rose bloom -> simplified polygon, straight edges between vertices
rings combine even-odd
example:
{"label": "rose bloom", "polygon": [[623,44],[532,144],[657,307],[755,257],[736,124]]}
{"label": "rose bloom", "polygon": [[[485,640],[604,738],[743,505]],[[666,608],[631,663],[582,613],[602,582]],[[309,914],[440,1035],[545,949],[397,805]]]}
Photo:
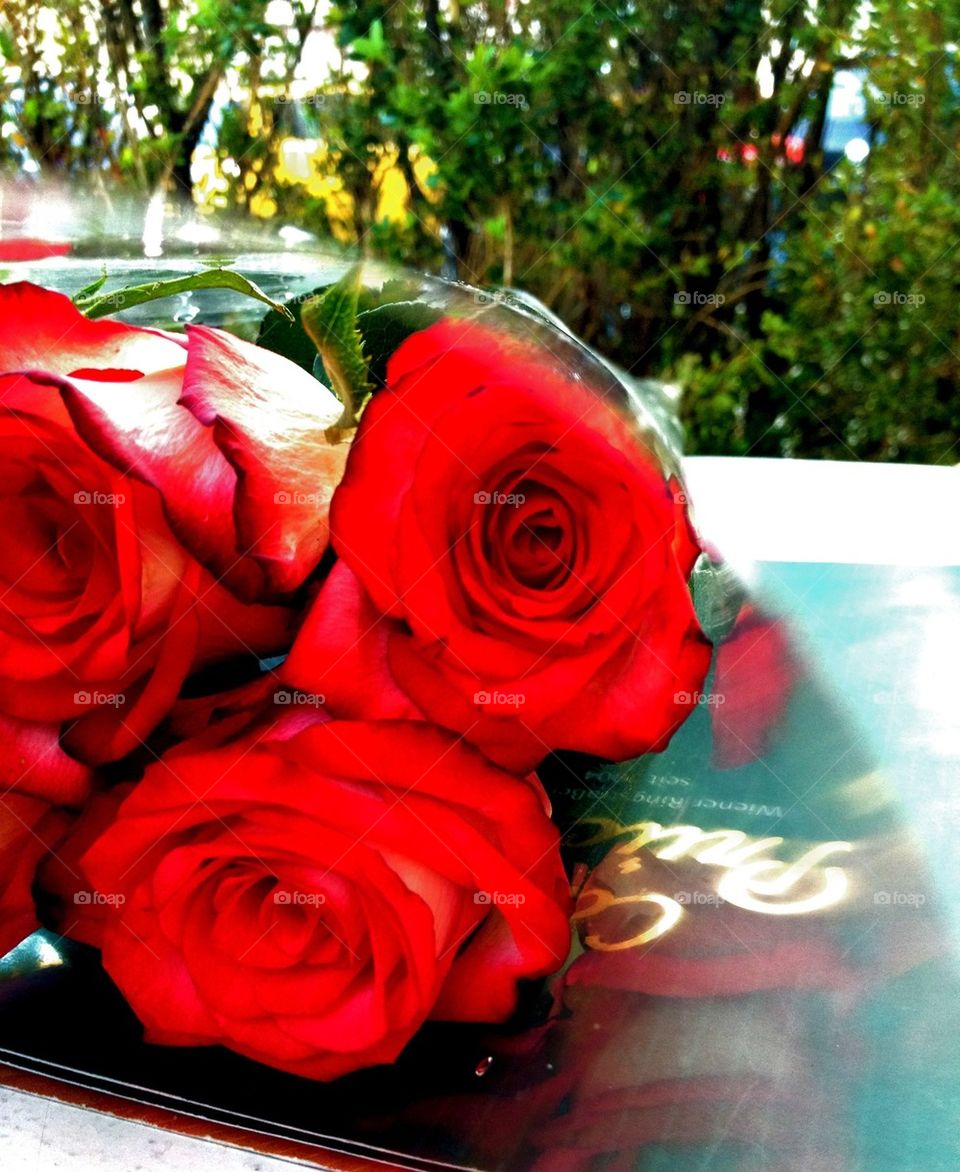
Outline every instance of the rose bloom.
{"label": "rose bloom", "polygon": [[[285,358],[217,329],[188,325],[186,337],[171,336],[181,348],[176,356],[170,350],[140,377],[74,372],[63,398],[78,431],[102,458],[158,489],[172,530],[193,555],[244,601],[281,599],[302,585],[325,552],[329,539],[328,506],[346,460],[348,444],[330,444],[325,433],[343,413],[339,401],[322,383]],[[109,322],[88,323],[81,317],[70,326],[71,341],[96,329],[116,332],[121,327]],[[97,367],[107,365],[103,348],[93,347]],[[111,376],[125,379],[122,389],[110,383]],[[117,353],[113,363],[122,367],[125,355]]]}
{"label": "rose bloom", "polygon": [[309,1078],[330,1079],[365,1066],[391,1062],[427,1017],[453,1021],[503,1020],[515,1009],[517,979],[540,977],[563,964],[569,945],[569,892],[558,854],[558,839],[538,787],[508,775],[447,733],[421,723],[328,721],[315,711],[291,713],[269,730],[253,730],[223,744],[217,729],[155,763],[121,806],[114,822],[82,857],[83,870],[109,912],[83,932],[98,934],[105,968],[144,1024],[148,1042],[178,1045],[221,1044],[251,1058]]}
{"label": "rose bloom", "polygon": [[32,891],[35,872],[40,859],[60,841],[67,829],[70,819],[64,811],[52,807],[49,802],[19,793],[6,793],[0,800],[0,956],[4,955],[34,931],[38,926]]}
{"label": "rose bloom", "polygon": [[172,530],[192,554],[247,601],[283,596],[301,585],[317,564],[328,543],[328,503],[346,460],[347,444],[329,444],[325,433],[343,411],[333,393],[291,361],[214,328],[189,326],[185,337],[104,321],[89,322],[64,296],[24,283],[0,286],[0,348],[4,370],[53,374],[76,430],[105,461],[158,489]]}
{"label": "rose bloom", "polygon": [[[47,725],[74,720],[64,740],[71,753],[92,764],[115,759],[133,749],[167,713],[187,673],[228,654],[284,650],[289,638],[289,608],[243,604],[210,573],[211,569],[248,597],[280,597],[307,576],[326,546],[327,514],[318,502],[333,482],[321,484],[310,505],[276,506],[280,482],[296,502],[304,465],[317,453],[316,436],[330,393],[293,364],[213,330],[196,329],[189,341],[109,321],[89,322],[61,295],[23,283],[0,287],[0,403],[1,495],[6,554],[0,566],[0,711],[14,719]],[[13,786],[24,768],[40,776],[35,761],[10,762],[9,745],[3,777]],[[309,391],[321,415],[296,415]],[[77,800],[76,788],[47,794],[57,800]],[[338,456],[311,474],[332,476]],[[294,432],[304,444],[293,457]],[[293,413],[300,422],[283,433]]]}
{"label": "rose bloom", "polygon": [[689,526],[680,485],[667,477],[633,422],[555,363],[548,351],[502,336],[475,322],[444,320],[406,340],[389,361],[386,390],[374,396],[363,417],[331,509],[332,540],[339,557],[300,634],[283,673],[295,686],[324,694],[333,711],[346,716],[410,716],[418,714],[462,734],[500,764],[523,771],[557,748],[579,750],[618,760],[663,747],[689,712],[677,696],[698,690],[712,652],[696,621],[687,581],[699,549]]}

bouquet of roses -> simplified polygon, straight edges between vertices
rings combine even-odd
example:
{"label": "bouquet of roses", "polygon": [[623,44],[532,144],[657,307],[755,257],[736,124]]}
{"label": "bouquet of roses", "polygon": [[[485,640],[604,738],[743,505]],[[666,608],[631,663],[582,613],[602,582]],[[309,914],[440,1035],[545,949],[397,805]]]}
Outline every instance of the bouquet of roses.
{"label": "bouquet of roses", "polygon": [[[515,1010],[519,985],[561,968],[570,945],[570,891],[538,766],[551,754],[570,750],[616,762],[663,748],[696,699],[712,656],[693,607],[690,578],[700,551],[669,442],[636,390],[534,309],[462,292],[413,296],[398,282],[364,286],[354,270],[331,287],[267,315],[258,344],[199,324],[179,334],[98,317],[105,300],[90,289],[75,300],[27,283],[0,285],[0,488],[5,551],[0,568],[0,955],[44,922],[93,947],[155,1044],[221,1045],[284,1070],[323,1080],[395,1058],[425,1020],[501,1022]],[[147,296],[112,295],[117,308]]]}

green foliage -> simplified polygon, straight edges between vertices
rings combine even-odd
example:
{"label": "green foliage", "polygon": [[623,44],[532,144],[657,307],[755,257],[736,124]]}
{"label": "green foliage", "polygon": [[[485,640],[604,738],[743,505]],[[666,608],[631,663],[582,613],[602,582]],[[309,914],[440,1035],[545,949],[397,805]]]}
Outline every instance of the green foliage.
{"label": "green foliage", "polygon": [[[308,372],[313,373],[318,355],[316,346],[301,324],[301,313],[304,305],[309,298],[299,296],[284,305],[282,309],[272,309],[262,320],[256,340],[256,344],[286,357]],[[312,290],[310,297],[321,294],[327,286],[322,286]]]}
{"label": "green foliage", "polygon": [[[692,451],[928,461],[952,458],[960,424],[956,259],[960,82],[956,64],[960,14],[932,0],[905,7],[879,0],[867,24],[857,0],[816,3],[696,0],[683,6],[625,0],[587,10],[575,0],[532,1],[511,12],[498,4],[416,8],[372,3],[335,9],[330,17],[346,56],[345,72],[319,88],[318,132],[341,151],[335,163],[357,203],[356,240],[372,252],[413,265],[439,267],[438,236],[445,238],[446,267],[473,284],[519,284],[543,300],[591,344],[638,376],[665,377],[685,387],[683,412]],[[866,78],[873,148],[866,165],[825,163],[820,146],[831,89],[846,69]],[[410,186],[410,215],[401,226],[376,221],[371,190],[379,146],[396,146]],[[437,165],[426,184],[411,179],[411,163],[424,154]],[[367,66],[360,83],[347,76],[353,58]]]}
{"label": "green foliage", "polygon": [[[40,169],[152,187],[164,175],[182,176],[219,84],[230,73],[233,99],[217,117],[216,154],[234,165],[224,206],[244,209],[265,195],[284,220],[350,240],[361,252],[478,284],[521,287],[538,297],[591,345],[636,376],[665,378],[683,385],[688,449],[705,452],[928,461],[956,460],[960,433],[957,233],[960,226],[960,9],[941,0],[875,0],[868,10],[857,0],[691,0],[687,3],[555,0],[390,3],[384,0],[332,5],[321,17],[338,51],[306,99],[291,103],[291,85],[319,11],[316,0],[293,0],[288,26],[272,25],[265,0],[182,0],[134,5],[105,0],[64,0],[56,7],[62,68],[52,75],[39,52],[38,4],[8,0],[0,16],[0,50],[18,66],[0,77],[0,118],[16,124]],[[825,160],[820,146],[831,91],[847,69],[865,79],[872,150],[863,165]],[[273,172],[279,140],[288,133],[319,142],[315,166],[343,192],[347,210]],[[403,175],[408,195],[401,216],[384,216],[379,185],[390,164]],[[82,102],[93,86],[114,97]],[[108,77],[90,75],[105,53]],[[161,18],[158,38],[148,28],[150,12]],[[18,153],[2,138],[0,160]]]}
{"label": "green foliage", "polygon": [[319,0],[290,0],[293,24],[282,29],[266,21],[267,0],[94,0],[57,0],[57,4],[22,0],[6,0],[0,7],[0,50],[13,66],[0,73],[0,124],[6,119],[16,126],[20,150],[6,153],[51,176],[67,174],[104,191],[107,180],[149,191],[160,185],[187,198],[191,192],[190,160],[212,111],[219,88],[228,76],[254,94],[263,82],[265,59],[279,63],[281,90],[300,58]]}
{"label": "green foliage", "polygon": [[100,291],[107,278],[103,277],[79,292],[73,301],[88,318],[98,318],[158,299],[198,289],[228,289],[267,304],[275,312],[293,322],[293,316],[289,309],[272,299],[254,283],[239,273],[215,267],[188,276],[155,281],[148,284],[127,286],[107,294]]}
{"label": "green foliage", "polygon": [[[357,269],[352,269],[337,286],[316,288],[308,297],[300,296],[265,315],[260,327],[257,344],[285,356],[336,391],[322,356],[324,352],[330,353],[329,335],[333,327],[340,334],[352,383],[351,398],[362,406],[367,393],[385,387],[388,360],[407,337],[434,324],[443,313],[422,300],[415,300],[417,284],[402,280],[390,280],[378,289],[374,286],[357,290]],[[304,323],[300,315],[307,309],[309,322]],[[362,371],[357,362],[365,364]],[[314,335],[323,339],[319,344]]]}
{"label": "green foliage", "polygon": [[361,290],[360,265],[355,265],[335,283],[303,304],[300,315],[300,324],[315,345],[331,386],[344,408],[343,416],[338,426],[344,429],[355,426],[370,391],[366,360],[363,350],[363,339],[357,327],[358,305]]}
{"label": "green foliage", "polygon": [[380,305],[358,314],[357,326],[362,336],[364,352],[369,356],[369,376],[376,389],[385,386],[388,361],[403,341],[412,334],[429,327],[442,316],[441,311],[431,307],[420,301],[397,301]]}

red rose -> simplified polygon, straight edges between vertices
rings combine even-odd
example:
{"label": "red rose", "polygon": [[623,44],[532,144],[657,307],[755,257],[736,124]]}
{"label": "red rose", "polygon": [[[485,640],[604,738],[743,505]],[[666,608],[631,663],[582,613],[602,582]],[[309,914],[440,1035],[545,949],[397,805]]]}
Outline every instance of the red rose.
{"label": "red rose", "polygon": [[682,495],[625,417],[553,361],[549,352],[502,337],[475,323],[445,320],[409,338],[390,359],[386,390],[375,396],[364,414],[330,512],[334,546],[341,558],[314,604],[283,673],[296,686],[325,694],[333,711],[346,716],[422,714],[462,734],[499,763],[525,770],[554,749],[577,749],[618,760],[663,747],[690,710],[677,702],[678,694],[698,690],[712,652],[696,621],[686,579],[699,552],[688,525]]}
{"label": "red rose", "polygon": [[0,801],[0,956],[5,955],[38,927],[32,892],[35,870],[40,859],[59,842],[69,824],[68,816],[45,801],[17,793],[6,793]]}
{"label": "red rose", "polygon": [[[153,375],[128,381],[121,387],[88,370],[64,387],[64,400],[78,431],[105,460],[159,489],[170,524],[180,540],[206,567],[246,601],[270,599],[296,590],[316,567],[328,544],[328,505],[346,460],[348,444],[330,445],[325,432],[342,414],[341,404],[323,384],[283,357],[215,329],[190,325],[178,355],[168,354],[168,370],[155,365]],[[110,323],[87,323],[81,318],[70,325],[70,340],[96,329],[129,330]],[[71,316],[63,305],[60,316]]]}
{"label": "red rose", "polygon": [[506,774],[449,735],[424,724],[327,722],[315,712],[294,713],[270,729],[218,745],[216,735],[179,748],[153,767],[121,806],[117,820],[82,858],[83,868],[109,912],[102,930],[103,964],[145,1025],[148,1041],[184,1045],[219,1043],[259,1061],[308,1077],[330,1079],[360,1067],[392,1061],[425,1019],[501,1020],[514,1009],[518,978],[541,976],[561,966],[569,944],[568,891],[557,851],[557,832],[544,812],[538,790]]}
{"label": "red rose", "polygon": [[[183,346],[157,333],[112,323],[87,321],[62,297],[25,284],[0,288],[0,346],[8,373],[0,373],[0,504],[6,551],[0,567],[0,711],[20,721],[56,723],[75,720],[65,739],[70,751],[92,764],[116,759],[135,747],[168,712],[187,673],[217,657],[243,651],[269,652],[284,646],[290,618],[286,609],[241,605],[177,542],[166,520],[163,501],[155,489],[125,474],[93,452],[76,430],[62,398],[85,395],[135,402],[139,385],[181,379]],[[27,790],[51,763],[25,762]],[[77,791],[51,792],[39,791],[63,801],[77,801]],[[30,727],[21,726],[20,743],[30,739]]]}

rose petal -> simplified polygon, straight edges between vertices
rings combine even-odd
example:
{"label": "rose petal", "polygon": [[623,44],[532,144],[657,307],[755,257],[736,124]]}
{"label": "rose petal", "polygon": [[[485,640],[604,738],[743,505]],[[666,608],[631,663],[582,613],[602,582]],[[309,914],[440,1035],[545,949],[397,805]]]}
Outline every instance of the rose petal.
{"label": "rose petal", "polygon": [[136,645],[130,650],[134,670],[140,661],[147,666],[140,679],[117,688],[118,702],[113,705],[99,705],[88,715],[81,716],[65,733],[64,744],[80,759],[95,764],[116,760],[141,745],[170,709],[195,658],[199,634],[199,618],[194,601],[196,587],[200,574],[200,567],[194,563],[185,573],[178,589],[169,614],[167,627],[148,639],[143,646]]}
{"label": "rose petal", "polygon": [[161,332],[107,320],[92,321],[79,312],[68,297],[26,282],[0,285],[0,360],[5,371],[37,370],[63,376],[82,368],[102,370],[122,369],[147,374],[181,364],[184,359],[183,348]]}
{"label": "rose petal", "polygon": [[87,767],[66,754],[59,743],[59,725],[27,721],[0,714],[0,785],[5,793],[12,790],[42,798],[61,806],[80,806],[89,792],[91,773]]}
{"label": "rose petal", "polygon": [[298,587],[318,563],[329,541],[328,510],[332,494],[342,475],[349,445],[328,443],[326,432],[339,418],[343,410],[332,392],[289,360],[216,330],[196,325],[188,329],[189,351],[181,401],[213,432],[216,442],[237,473],[236,523],[241,546],[262,563],[269,582],[280,594]]}
{"label": "rose petal", "polygon": [[102,946],[102,931],[111,905],[92,900],[93,887],[81,863],[82,856],[116,819],[118,809],[133,787],[133,783],[124,783],[107,791],[95,793],[55,850],[44,858],[37,872],[37,883],[45,898],[44,903],[48,923],[63,935],[98,948]]}
{"label": "rose petal", "polygon": [[324,704],[334,714],[342,717],[376,719],[419,719],[420,713],[394,681],[387,662],[388,637],[392,621],[378,613],[356,577],[344,561],[338,561],[331,570],[305,620],[280,673],[282,679],[301,691],[322,695]]}
{"label": "rose petal", "polygon": [[221,577],[242,598],[255,598],[264,592],[264,577],[261,568],[243,556],[234,522],[234,500],[237,487],[237,475],[216,444],[210,429],[202,425],[178,400],[182,390],[183,368],[178,367],[126,385],[77,379],[62,385],[62,397],[79,434],[104,458],[120,470],[133,475],[159,489],[170,524],[182,541],[216,576]]}

